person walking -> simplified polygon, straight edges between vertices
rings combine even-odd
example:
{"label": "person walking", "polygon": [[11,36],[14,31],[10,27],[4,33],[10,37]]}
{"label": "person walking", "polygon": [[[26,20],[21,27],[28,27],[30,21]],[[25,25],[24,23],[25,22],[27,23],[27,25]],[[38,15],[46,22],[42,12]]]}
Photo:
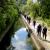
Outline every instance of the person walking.
{"label": "person walking", "polygon": [[38,34],[41,38],[41,35],[42,27],[40,23],[37,27],[37,34],[38,32],[37,36]]}
{"label": "person walking", "polygon": [[24,15],[24,16],[26,20],[26,15]]}
{"label": "person walking", "polygon": [[42,34],[43,32],[43,39],[45,37],[46,40],[47,34],[47,29],[46,25],[43,29]]}
{"label": "person walking", "polygon": [[31,19],[31,18],[27,16],[27,20],[30,25]]}
{"label": "person walking", "polygon": [[35,28],[36,23],[35,19],[33,22],[34,28]]}
{"label": "person walking", "polygon": [[32,31],[29,27],[28,31],[29,29],[28,33],[28,37],[32,37],[31,36]]}

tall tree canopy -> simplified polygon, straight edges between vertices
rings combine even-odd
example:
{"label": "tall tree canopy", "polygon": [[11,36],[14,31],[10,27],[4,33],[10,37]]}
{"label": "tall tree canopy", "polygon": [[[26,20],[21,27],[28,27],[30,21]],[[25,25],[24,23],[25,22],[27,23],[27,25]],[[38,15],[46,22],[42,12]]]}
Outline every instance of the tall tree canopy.
{"label": "tall tree canopy", "polygon": [[[0,31],[1,33],[3,29],[4,30],[6,27],[6,25],[10,24],[15,18],[17,21],[18,17],[18,11],[19,11],[16,5],[16,0],[0,0]],[[4,26],[4,27],[3,28],[3,26]]]}
{"label": "tall tree canopy", "polygon": [[40,2],[41,6],[42,18],[46,18],[49,19],[50,17],[50,0],[37,0]]}

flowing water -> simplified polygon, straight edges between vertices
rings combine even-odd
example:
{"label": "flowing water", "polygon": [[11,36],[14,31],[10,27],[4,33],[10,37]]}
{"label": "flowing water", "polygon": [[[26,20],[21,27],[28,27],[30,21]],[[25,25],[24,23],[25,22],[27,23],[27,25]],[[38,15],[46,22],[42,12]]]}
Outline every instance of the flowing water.
{"label": "flowing water", "polygon": [[27,33],[26,28],[22,28],[17,31],[15,33],[11,38],[11,45],[12,47],[8,50],[33,50],[32,44],[29,43],[28,40],[29,39],[27,35],[28,35],[28,31]]}

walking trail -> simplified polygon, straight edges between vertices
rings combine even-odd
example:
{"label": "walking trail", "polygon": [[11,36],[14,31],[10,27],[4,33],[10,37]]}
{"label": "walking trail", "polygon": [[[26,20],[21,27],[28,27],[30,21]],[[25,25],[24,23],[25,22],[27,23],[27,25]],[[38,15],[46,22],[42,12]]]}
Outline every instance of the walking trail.
{"label": "walking trail", "polygon": [[[41,34],[41,38],[37,37],[41,40],[40,41],[43,45],[44,47],[45,45],[46,50],[50,50],[50,31],[47,30],[47,36],[46,41],[42,36],[42,32]],[[39,22],[36,23],[35,28],[34,28],[33,24],[33,20],[31,20],[31,24],[30,22],[29,27],[33,30],[35,35],[37,36],[37,27],[39,24]],[[26,19],[25,19],[23,15],[23,19],[27,22],[25,23],[28,23]],[[40,22],[40,24],[41,24],[41,23]]]}

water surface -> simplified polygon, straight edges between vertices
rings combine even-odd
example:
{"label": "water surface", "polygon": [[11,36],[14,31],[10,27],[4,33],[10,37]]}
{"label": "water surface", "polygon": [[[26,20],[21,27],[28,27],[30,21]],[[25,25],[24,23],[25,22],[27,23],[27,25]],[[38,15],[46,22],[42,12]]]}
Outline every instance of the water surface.
{"label": "water surface", "polygon": [[28,36],[27,38],[28,32],[27,33],[26,28],[23,28],[19,29],[19,30],[15,32],[14,36],[11,37],[11,46],[12,44],[13,48],[10,49],[12,50],[33,50],[32,44],[31,44],[27,42],[28,40]]}

